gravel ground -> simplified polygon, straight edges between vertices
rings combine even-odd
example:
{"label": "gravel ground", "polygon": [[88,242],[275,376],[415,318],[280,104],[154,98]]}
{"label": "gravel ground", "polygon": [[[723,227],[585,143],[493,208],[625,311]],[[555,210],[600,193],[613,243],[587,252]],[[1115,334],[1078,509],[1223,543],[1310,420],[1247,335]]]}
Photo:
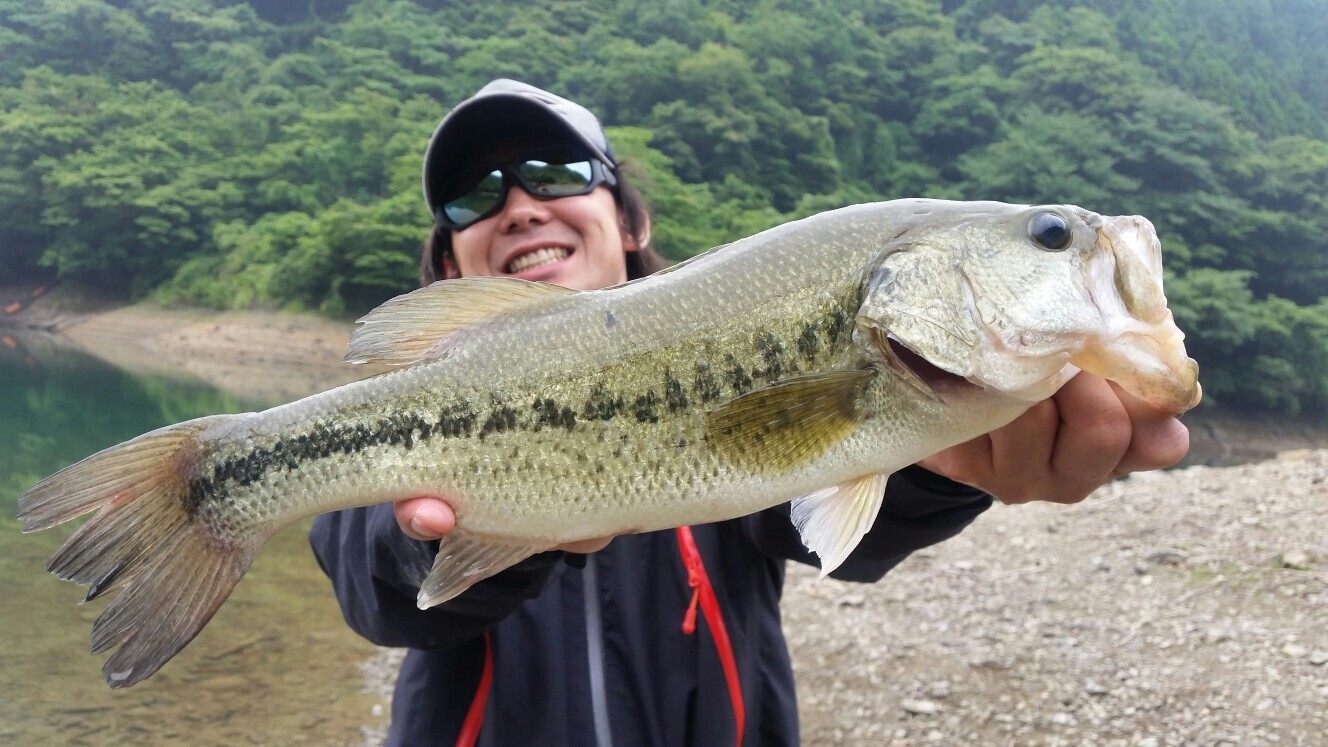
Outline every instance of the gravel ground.
{"label": "gravel ground", "polygon": [[1107,486],[1079,506],[996,506],[960,537],[912,557],[874,587],[818,580],[806,569],[793,569],[784,607],[799,685],[804,742],[814,745],[1195,745],[1328,745],[1328,450],[1300,450],[1257,464],[1137,475]]}
{"label": "gravel ground", "polygon": [[[996,506],[959,537],[911,557],[876,586],[819,580],[810,568],[791,567],[783,609],[799,687],[803,743],[810,745],[935,745],[1085,747],[1243,747],[1328,745],[1328,450],[1295,450],[1256,464],[1142,474],[1108,485],[1078,506]],[[364,667],[369,686],[388,702],[400,652],[386,650]],[[367,730],[366,744],[381,744],[382,730]]]}

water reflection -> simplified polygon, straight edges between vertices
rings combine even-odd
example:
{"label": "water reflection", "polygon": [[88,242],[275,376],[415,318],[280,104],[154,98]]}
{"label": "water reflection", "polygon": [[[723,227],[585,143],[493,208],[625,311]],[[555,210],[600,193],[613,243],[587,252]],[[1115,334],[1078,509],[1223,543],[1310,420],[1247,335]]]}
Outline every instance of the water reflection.
{"label": "water reflection", "polygon": [[82,587],[60,581],[43,570],[45,562],[72,529],[64,527],[23,536],[14,517],[19,493],[35,481],[95,451],[160,426],[203,415],[248,410],[259,404],[181,377],[133,376],[46,339],[34,338],[0,346],[0,601],[0,744],[107,744],[186,743],[193,745],[274,744],[359,744],[363,725],[374,723],[375,696],[362,693],[361,663],[373,655],[373,648],[349,632],[340,618],[327,581],[317,569],[303,536],[307,527],[291,528],[274,539],[224,607],[194,642],[150,680],[126,691],[110,691],[98,672],[103,658],[88,656],[90,626],[105,602],[80,606]]}

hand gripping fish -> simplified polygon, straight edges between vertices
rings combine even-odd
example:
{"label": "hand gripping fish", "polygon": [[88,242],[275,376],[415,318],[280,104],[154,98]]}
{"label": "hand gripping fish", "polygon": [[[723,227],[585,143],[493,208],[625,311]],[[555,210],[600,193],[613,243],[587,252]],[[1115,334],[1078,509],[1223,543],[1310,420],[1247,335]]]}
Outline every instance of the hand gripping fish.
{"label": "hand gripping fish", "polygon": [[97,510],[48,563],[49,571],[90,587],[88,599],[116,593],[93,627],[93,653],[116,649],[102,669],[111,687],[127,687],[153,674],[196,635],[222,604],[268,538],[290,523],[323,512],[429,494],[447,495],[458,519],[419,590],[419,607],[434,606],[535,553],[575,540],[731,519],[791,500],[793,521],[827,573],[841,563],[875,521],[889,473],[944,448],[1003,426],[1084,369],[1176,414],[1198,403],[1197,364],[1188,357],[1163,295],[1160,246],[1150,222],[1138,217],[1104,217],[1076,207],[902,200],[844,208],[774,228],[628,284],[588,293],[508,278],[481,277],[442,282],[390,300],[360,320],[346,360],[401,366],[384,374],[258,413],[206,417],[160,429],[95,454],[31,487],[19,500],[25,531],[41,530]]}

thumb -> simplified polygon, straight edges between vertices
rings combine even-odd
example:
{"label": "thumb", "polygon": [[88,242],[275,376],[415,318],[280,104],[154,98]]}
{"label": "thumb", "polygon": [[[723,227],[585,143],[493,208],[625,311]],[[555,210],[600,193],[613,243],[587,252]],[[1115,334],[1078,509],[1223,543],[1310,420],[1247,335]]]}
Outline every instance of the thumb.
{"label": "thumb", "polygon": [[450,506],[441,497],[423,496],[397,502],[394,507],[395,518],[402,531],[408,536],[418,540],[436,540],[450,533],[456,526],[456,517]]}

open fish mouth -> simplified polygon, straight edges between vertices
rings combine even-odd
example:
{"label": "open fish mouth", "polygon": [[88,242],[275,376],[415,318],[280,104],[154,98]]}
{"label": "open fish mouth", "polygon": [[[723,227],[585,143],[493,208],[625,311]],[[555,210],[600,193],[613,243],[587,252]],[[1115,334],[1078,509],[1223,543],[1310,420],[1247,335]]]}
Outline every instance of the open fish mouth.
{"label": "open fish mouth", "polygon": [[932,363],[894,336],[886,335],[883,347],[888,353],[891,362],[900,370],[926,389],[938,394],[961,388],[972,388],[977,386],[966,378],[948,371]]}
{"label": "open fish mouth", "polygon": [[967,389],[978,389],[983,385],[969,378],[949,371],[928,360],[926,356],[892,333],[877,326],[864,325],[863,330],[870,336],[872,344],[879,353],[885,366],[931,399],[943,399],[944,395]]}

